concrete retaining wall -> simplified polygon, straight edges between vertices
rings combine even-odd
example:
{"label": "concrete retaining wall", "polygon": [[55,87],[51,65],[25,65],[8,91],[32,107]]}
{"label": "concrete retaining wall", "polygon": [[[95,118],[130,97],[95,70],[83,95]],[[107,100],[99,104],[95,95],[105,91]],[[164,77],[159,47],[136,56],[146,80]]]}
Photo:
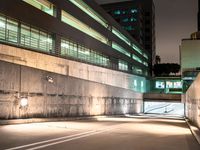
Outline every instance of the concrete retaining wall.
{"label": "concrete retaining wall", "polygon": [[[99,83],[59,74],[50,72],[28,67],[6,62],[0,60],[0,118],[3,119],[16,118],[39,117],[57,117],[76,116],[99,115],[105,115],[109,114],[112,115],[117,114],[134,113],[138,113],[142,111],[143,99],[143,94],[134,92],[131,90],[124,89]],[[28,97],[28,107],[20,108],[20,96]],[[47,77],[52,78],[53,83],[49,82],[48,81]],[[81,72],[79,75],[81,76]]]}
{"label": "concrete retaining wall", "polygon": [[200,128],[200,74],[199,74],[196,79],[192,84],[188,90],[187,91],[185,95],[186,109],[186,115],[190,121],[191,121]]}
{"label": "concrete retaining wall", "polygon": [[[143,77],[138,76],[122,72],[109,69],[92,65],[87,64],[75,61],[73,61],[49,55],[31,51],[29,50],[24,49],[2,44],[0,44],[0,60],[8,62],[34,68],[43,70],[56,73],[73,77],[90,81],[92,81],[117,87],[129,89],[136,91],[140,91],[145,92],[146,90],[146,79]],[[137,86],[134,85],[135,81],[137,82]]]}

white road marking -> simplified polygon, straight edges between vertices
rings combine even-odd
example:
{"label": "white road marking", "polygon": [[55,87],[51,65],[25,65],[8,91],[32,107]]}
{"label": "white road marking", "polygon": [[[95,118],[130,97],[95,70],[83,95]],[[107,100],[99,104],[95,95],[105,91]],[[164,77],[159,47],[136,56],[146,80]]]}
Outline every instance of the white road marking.
{"label": "white road marking", "polygon": [[43,148],[54,145],[62,143],[71,141],[82,138],[90,136],[97,134],[98,134],[111,130],[115,128],[110,128],[112,129],[107,129],[102,131],[98,131],[84,135],[79,136],[64,140],[56,142],[55,142],[48,144],[43,145],[36,147],[34,147],[26,150],[35,150]]}
{"label": "white road marking", "polygon": [[[29,150],[33,150],[42,148],[61,143],[71,141],[77,139],[78,139],[89,136],[101,133],[114,129],[116,129],[116,127],[114,128],[113,126],[117,126],[117,127],[120,125],[113,125],[112,127],[107,128],[99,129],[99,131],[95,130],[90,131],[76,134],[62,137],[48,140],[40,141],[42,142],[37,142],[30,144],[19,146],[11,148],[5,149],[6,150],[16,150],[20,149],[25,148]],[[43,144],[45,145],[38,146],[36,146],[41,144]],[[29,148],[29,147],[33,147],[34,148]],[[48,143],[50,144],[45,144],[46,143]],[[49,142],[53,142],[51,143]],[[62,141],[59,141],[60,140]],[[35,146],[37,147],[34,147]]]}
{"label": "white road marking", "polygon": [[91,133],[96,131],[87,131],[89,132],[85,132],[72,135],[62,137],[48,140],[43,141],[39,142],[37,142],[30,144],[20,146],[6,149],[4,150],[16,150],[22,148],[24,148],[32,146],[46,143],[50,142],[54,142],[55,141],[64,139],[73,137],[86,134]]}

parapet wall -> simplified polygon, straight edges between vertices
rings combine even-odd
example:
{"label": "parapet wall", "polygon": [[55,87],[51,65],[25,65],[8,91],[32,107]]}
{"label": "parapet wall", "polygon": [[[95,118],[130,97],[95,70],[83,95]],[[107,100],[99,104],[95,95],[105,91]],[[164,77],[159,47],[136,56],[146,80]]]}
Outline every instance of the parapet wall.
{"label": "parapet wall", "polygon": [[185,96],[186,112],[186,117],[196,125],[200,128],[200,74],[199,74],[196,79],[191,85],[187,91]]}
{"label": "parapet wall", "polygon": [[[37,69],[29,67],[6,62],[0,61],[0,118],[3,119],[17,118],[40,117],[57,117],[78,116],[101,115],[107,115],[124,114],[129,113],[129,114],[142,112],[143,104],[143,94],[135,92],[131,90],[126,89],[95,82],[82,79],[74,77],[70,77],[66,72],[66,75],[51,72]],[[20,96],[24,97],[28,97],[28,107],[20,107]],[[49,76],[52,81],[48,81]],[[22,61],[19,57],[19,61]],[[46,64],[47,66],[52,64]],[[9,59],[11,58],[9,55]]]}

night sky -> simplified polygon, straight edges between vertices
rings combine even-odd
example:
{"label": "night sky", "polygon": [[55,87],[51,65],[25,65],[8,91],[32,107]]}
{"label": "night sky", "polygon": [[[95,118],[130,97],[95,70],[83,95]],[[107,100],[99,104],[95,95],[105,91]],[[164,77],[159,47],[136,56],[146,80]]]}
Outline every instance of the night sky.
{"label": "night sky", "polygon": [[[181,43],[181,39],[189,38],[191,33],[197,31],[197,14],[198,0],[154,0],[156,11],[156,53],[161,56],[161,61],[162,63],[167,62],[172,62],[179,63],[179,46]],[[96,0],[99,4],[121,1],[128,1],[126,0]]]}

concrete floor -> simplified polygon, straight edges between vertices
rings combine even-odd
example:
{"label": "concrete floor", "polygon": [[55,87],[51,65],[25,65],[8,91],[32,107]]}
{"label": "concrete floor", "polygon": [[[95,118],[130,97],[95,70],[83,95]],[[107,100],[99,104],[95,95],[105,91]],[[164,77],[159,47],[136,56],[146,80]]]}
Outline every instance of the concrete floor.
{"label": "concrete floor", "polygon": [[165,119],[147,118],[97,118],[97,121],[82,121],[60,122],[38,123],[15,125],[0,126],[0,149],[8,149],[12,150],[19,149],[28,149],[33,150],[37,149],[60,150],[68,149],[66,150],[200,150],[200,146],[194,138],[184,120]]}

